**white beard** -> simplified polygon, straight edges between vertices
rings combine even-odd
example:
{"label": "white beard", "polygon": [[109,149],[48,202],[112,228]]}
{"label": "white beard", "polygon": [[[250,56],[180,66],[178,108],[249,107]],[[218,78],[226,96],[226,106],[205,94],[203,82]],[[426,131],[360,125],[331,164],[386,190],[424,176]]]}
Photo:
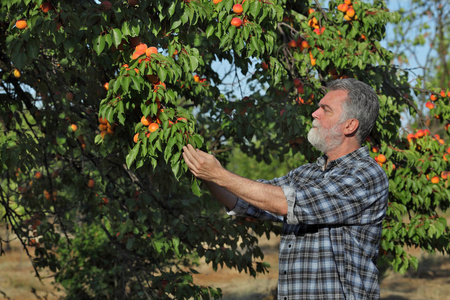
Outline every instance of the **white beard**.
{"label": "white beard", "polygon": [[313,122],[313,127],[308,133],[308,141],[316,148],[320,151],[326,154],[328,152],[332,150],[338,146],[343,143],[343,138],[342,134],[339,129],[339,125],[343,123],[339,123],[335,125],[330,129],[326,130],[321,127],[315,119]]}

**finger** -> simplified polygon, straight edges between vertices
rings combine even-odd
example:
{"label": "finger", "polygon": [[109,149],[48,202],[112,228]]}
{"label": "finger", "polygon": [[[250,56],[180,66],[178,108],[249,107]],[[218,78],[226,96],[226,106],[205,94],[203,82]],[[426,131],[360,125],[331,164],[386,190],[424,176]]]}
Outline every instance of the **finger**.
{"label": "finger", "polygon": [[188,160],[193,164],[196,164],[198,160],[197,158],[197,154],[195,150],[195,148],[194,150],[191,145],[191,148],[184,146],[183,148],[184,152],[183,153]]}
{"label": "finger", "polygon": [[185,152],[182,153],[183,159],[184,159],[186,164],[191,172],[194,173],[195,171],[195,166],[189,158],[187,153]]}

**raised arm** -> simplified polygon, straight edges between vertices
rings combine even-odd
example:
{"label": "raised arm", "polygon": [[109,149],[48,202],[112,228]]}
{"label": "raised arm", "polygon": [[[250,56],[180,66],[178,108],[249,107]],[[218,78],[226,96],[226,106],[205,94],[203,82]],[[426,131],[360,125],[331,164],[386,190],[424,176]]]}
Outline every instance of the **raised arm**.
{"label": "raised arm", "polygon": [[186,163],[193,175],[200,179],[204,180],[214,196],[228,208],[233,209],[236,203],[236,196],[259,208],[281,216],[286,216],[287,212],[287,201],[283,191],[280,187],[251,180],[240,176],[229,171],[222,167],[219,161],[212,155],[204,152],[198,149],[195,149],[190,145],[183,147],[183,157]]}

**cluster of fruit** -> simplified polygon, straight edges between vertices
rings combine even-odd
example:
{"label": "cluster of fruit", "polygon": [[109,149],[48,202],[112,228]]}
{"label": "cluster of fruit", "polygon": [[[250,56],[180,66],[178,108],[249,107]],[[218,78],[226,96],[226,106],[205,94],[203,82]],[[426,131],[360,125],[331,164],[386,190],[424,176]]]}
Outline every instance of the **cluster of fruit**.
{"label": "cluster of fruit", "polygon": [[99,119],[99,123],[100,123],[98,127],[100,129],[101,133],[101,137],[104,139],[106,135],[111,134],[109,135],[113,135],[114,133],[115,124],[111,124],[104,118],[100,117]]}
{"label": "cluster of fruit", "polygon": [[431,94],[430,97],[430,101],[427,101],[425,105],[428,109],[434,109],[436,106],[435,101],[439,100],[439,98],[450,98],[450,91],[447,92],[443,90],[440,90],[442,91],[438,94]]}
{"label": "cluster of fruit", "polygon": [[[337,9],[345,14],[343,18],[347,21],[358,20],[358,16],[356,14],[351,0],[345,0],[344,3],[338,5]],[[357,4],[357,2],[353,2],[356,4]]]}

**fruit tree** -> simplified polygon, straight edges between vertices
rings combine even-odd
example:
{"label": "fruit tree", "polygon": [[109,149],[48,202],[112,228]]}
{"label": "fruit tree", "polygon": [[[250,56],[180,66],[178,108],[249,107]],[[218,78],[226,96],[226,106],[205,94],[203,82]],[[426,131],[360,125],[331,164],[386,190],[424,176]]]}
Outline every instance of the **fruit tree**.
{"label": "fruit tree", "polygon": [[[404,247],[419,247],[429,251],[449,252],[449,233],[446,221],[441,215],[450,205],[450,194],[448,190],[450,95],[430,88],[416,89],[409,84],[408,73],[391,65],[393,54],[379,44],[385,36],[387,22],[398,20],[399,15],[388,10],[383,1],[328,1],[322,6],[319,1],[266,0],[177,0],[147,1],[143,0],[75,1],[14,0],[1,2],[0,76],[1,221],[18,236],[33,263],[37,277],[42,268],[49,268],[71,298],[218,298],[221,289],[197,285],[192,278],[200,258],[215,267],[233,268],[254,275],[268,271],[257,237],[279,231],[277,225],[230,217],[201,188],[201,183],[190,176],[181,157],[181,148],[188,143],[216,154],[225,163],[232,148],[238,147],[246,154],[268,163],[274,158],[281,159],[297,155],[299,164],[315,160],[320,154],[305,141],[317,102],[324,95],[326,82],[334,79],[355,77],[371,85],[379,96],[381,111],[377,125],[366,142],[373,156],[386,171],[390,180],[389,204],[379,255],[397,271],[404,272],[411,266],[417,267],[417,258],[408,256]],[[443,132],[440,136],[425,126],[412,132],[402,132],[401,114],[405,111],[435,116]],[[437,96],[430,111],[417,106],[416,97],[420,94]],[[240,73],[246,77],[233,83],[233,94],[221,85],[224,77]],[[234,66],[227,74],[216,63]],[[0,253],[9,240],[0,236]]]}

